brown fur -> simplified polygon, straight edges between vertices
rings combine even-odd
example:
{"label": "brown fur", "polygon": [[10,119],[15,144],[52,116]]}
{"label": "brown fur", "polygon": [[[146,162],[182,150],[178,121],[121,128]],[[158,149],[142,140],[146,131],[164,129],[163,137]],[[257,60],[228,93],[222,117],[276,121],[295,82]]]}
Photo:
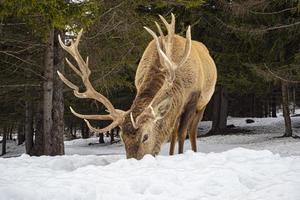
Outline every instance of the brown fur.
{"label": "brown fur", "polygon": [[[130,110],[135,118],[141,114],[151,103],[154,110],[164,116],[155,121],[152,117],[142,117],[141,127],[137,129],[133,128],[128,111],[123,122],[120,126],[122,130],[122,138],[125,144],[126,152],[128,158],[134,157],[138,159],[142,158],[145,154],[149,154],[156,155],[160,150],[161,145],[170,138],[173,132],[179,132],[180,136],[186,135],[188,128],[195,132],[195,124],[198,124],[199,113],[203,114],[204,109],[213,94],[217,76],[215,65],[206,47],[201,43],[192,40],[192,48],[188,59],[185,64],[176,70],[176,78],[171,89],[167,89],[164,72],[158,70],[161,66],[154,40],[147,47],[139,64],[137,69],[135,83],[137,90],[137,94]],[[175,35],[173,40],[172,59],[175,63],[179,62],[184,52],[185,38]],[[145,135],[148,135],[148,140],[144,143],[142,142]],[[188,127],[188,122],[193,121],[193,117],[197,122],[190,123],[190,127]],[[176,124],[179,118],[181,118],[179,125]],[[175,129],[179,126],[179,130]]]}

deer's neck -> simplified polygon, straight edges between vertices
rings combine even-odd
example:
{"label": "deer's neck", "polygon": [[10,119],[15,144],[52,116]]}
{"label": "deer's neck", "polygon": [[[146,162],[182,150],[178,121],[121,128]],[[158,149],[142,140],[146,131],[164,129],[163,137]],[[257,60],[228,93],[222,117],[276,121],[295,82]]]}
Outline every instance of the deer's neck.
{"label": "deer's neck", "polygon": [[144,77],[143,85],[142,83],[140,87],[139,86],[138,92],[135,98],[131,107],[131,109],[134,115],[139,115],[150,103],[156,95],[162,86],[164,82],[164,76],[162,73],[155,70],[155,72],[150,73]]}

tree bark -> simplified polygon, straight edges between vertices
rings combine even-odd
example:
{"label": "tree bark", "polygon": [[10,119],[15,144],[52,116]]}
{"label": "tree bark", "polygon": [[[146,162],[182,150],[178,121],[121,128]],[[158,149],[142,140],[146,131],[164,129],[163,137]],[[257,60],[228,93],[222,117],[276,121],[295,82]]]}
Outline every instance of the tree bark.
{"label": "tree bark", "polygon": [[284,81],[281,82],[282,97],[282,101],[283,113],[285,124],[285,132],[284,137],[291,137],[292,135],[292,128],[290,114],[289,108],[288,95],[288,83]]}
{"label": "tree bark", "polygon": [[292,91],[293,99],[293,103],[292,114],[295,114],[296,108],[296,95],[295,86],[293,86]]}
{"label": "tree bark", "polygon": [[219,134],[223,132],[226,128],[227,120],[228,102],[227,91],[223,86],[219,85],[217,85],[216,88],[215,93],[213,97],[213,111],[212,128],[209,133],[209,135]]}
{"label": "tree bark", "polygon": [[13,135],[14,128],[14,124],[12,124],[9,130],[9,132],[7,136],[8,141],[9,140],[12,140],[13,138],[12,134]]}
{"label": "tree bark", "polygon": [[44,76],[46,80],[45,79],[43,90],[43,127],[44,149],[44,155],[64,155],[64,122],[63,115],[64,111],[63,94],[63,84],[60,80],[56,73],[56,70],[63,71],[64,65],[63,56],[63,52],[59,45],[58,38],[58,34],[62,34],[59,30],[53,29],[49,31],[49,32],[45,55],[45,72]]}
{"label": "tree bark", "polygon": [[44,147],[45,149],[44,141],[43,124],[43,100],[41,96],[40,99],[40,100],[37,107],[38,107],[36,117],[36,128],[34,140],[34,145],[30,153],[30,155],[32,155],[39,156],[44,154]]}
{"label": "tree bark", "polygon": [[34,132],[33,127],[33,106],[32,101],[31,99],[27,99],[25,103],[25,145],[26,153],[30,155],[33,147],[33,136]]}
{"label": "tree bark", "polygon": [[53,64],[54,62],[53,68],[53,88],[52,121],[51,137],[52,141],[52,147],[50,155],[63,155],[64,153],[64,110],[63,87],[63,83],[59,78],[56,72],[58,71],[63,72],[64,70],[64,57],[63,50],[60,46],[58,39],[58,37],[59,33],[64,39],[63,34],[63,32],[58,30],[59,29],[55,29],[54,32],[54,55]]}
{"label": "tree bark", "polygon": [[45,59],[44,70],[44,75],[45,79],[43,85],[43,132],[44,146],[45,144],[44,153],[46,155],[51,155],[52,153],[52,148],[53,144],[52,139],[52,135],[51,135],[53,120],[52,120],[53,98],[53,77],[54,61],[53,63],[54,53],[53,51],[54,47],[54,29],[51,29],[48,34],[48,36],[46,44]]}
{"label": "tree bark", "polygon": [[24,125],[21,123],[18,124],[17,137],[17,141],[18,145],[19,145],[23,144],[25,140],[24,129]]}
{"label": "tree bark", "polygon": [[73,134],[73,139],[76,139],[77,137],[77,128],[75,123],[75,127],[74,125],[72,136]]}
{"label": "tree bark", "polygon": [[103,133],[99,133],[99,143],[101,144],[105,143],[104,138],[104,134]]}
{"label": "tree bark", "polygon": [[271,116],[274,118],[276,118],[277,116],[276,110],[277,112],[276,107],[276,98],[274,94],[273,93],[271,104]]}
{"label": "tree bark", "polygon": [[251,109],[251,115],[249,116],[253,117],[257,117],[256,106],[256,99],[254,94],[251,94],[251,106],[252,104]]}
{"label": "tree bark", "polygon": [[111,138],[110,143],[113,144],[115,140],[114,139],[114,130],[113,128],[110,132],[110,140]]}
{"label": "tree bark", "polygon": [[71,121],[71,122],[67,124],[69,124],[68,131],[68,138],[70,139],[74,139],[73,132],[73,122]]}
{"label": "tree bark", "polygon": [[269,117],[270,116],[269,111],[269,103],[267,99],[265,99],[264,104],[264,117]]}
{"label": "tree bark", "polygon": [[2,151],[1,155],[5,155],[6,153],[6,145],[7,135],[8,129],[6,128],[3,129],[2,145]]}
{"label": "tree bark", "polygon": [[90,137],[89,133],[89,129],[84,121],[82,121],[81,126],[81,128],[82,138],[85,139]]}

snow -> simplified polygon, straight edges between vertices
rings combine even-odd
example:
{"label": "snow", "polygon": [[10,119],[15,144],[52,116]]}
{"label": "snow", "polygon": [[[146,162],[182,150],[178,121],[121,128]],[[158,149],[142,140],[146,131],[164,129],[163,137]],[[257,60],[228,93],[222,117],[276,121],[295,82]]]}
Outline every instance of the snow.
{"label": "snow", "polygon": [[[207,137],[199,137],[197,143],[198,151],[205,153],[214,152],[221,152],[239,147],[257,150],[269,150],[274,153],[278,153],[283,156],[295,155],[300,156],[300,140],[291,138],[275,138],[284,134],[284,122],[283,117],[279,115],[277,118],[237,118],[229,117],[227,123],[228,125],[232,124],[238,128],[250,131],[249,133],[240,134],[222,135]],[[72,155],[76,154],[83,155],[124,155],[125,153],[123,143],[116,143],[111,145],[107,140],[107,144],[99,144],[97,136],[86,139],[77,139],[69,141],[65,141],[65,151],[66,155]],[[18,156],[25,152],[25,148],[24,145],[17,146],[15,142],[7,140],[7,154],[3,157],[11,157]],[[295,134],[300,135],[300,117],[292,117],[293,130]],[[211,125],[211,121],[205,121],[200,123],[200,127],[199,128],[201,133],[205,133],[210,130]],[[168,155],[169,147],[169,143],[163,145],[160,155]],[[186,139],[185,146],[185,150],[191,149],[189,141]],[[249,124],[246,123],[245,119],[252,119],[256,122]]]}
{"label": "snow", "polygon": [[[241,134],[200,137],[197,142],[199,153],[190,152],[190,144],[187,139],[185,146],[186,153],[180,155],[168,156],[169,143],[162,146],[162,150],[159,156],[155,157],[147,155],[141,160],[125,159],[124,147],[122,143],[108,144],[98,144],[98,138],[80,139],[65,142],[65,156],[54,156],[30,157],[24,154],[24,145],[17,146],[13,141],[8,141],[7,158],[0,158],[0,188],[1,200],[41,199],[58,200],[62,199],[79,200],[83,199],[88,200],[141,200],[154,199],[165,200],[169,199],[209,200],[300,200],[300,140],[291,138],[276,138],[284,133],[283,116],[276,118],[251,118],[256,122],[249,124],[245,123],[247,118],[228,118],[228,124],[232,124],[238,128],[248,130],[249,132]],[[294,133],[300,135],[300,117],[292,117]],[[211,128],[211,122],[201,122],[200,131],[205,133]]]}
{"label": "snow", "polygon": [[78,155],[49,157],[43,156],[38,158],[25,155],[16,158],[0,159],[0,169],[2,173],[0,181],[0,187],[1,199],[9,200],[34,199],[77,200],[83,199],[98,200],[114,199],[123,200],[169,199],[176,200],[194,199],[225,200],[239,199],[248,200],[265,200],[269,199],[276,200],[297,200],[300,196],[300,157],[295,156],[287,157],[282,157],[267,150],[258,151],[241,148],[237,148],[221,153],[195,153],[188,151],[182,155],[153,157],[148,155],[139,161],[132,159],[127,160],[118,156],[82,156]]}

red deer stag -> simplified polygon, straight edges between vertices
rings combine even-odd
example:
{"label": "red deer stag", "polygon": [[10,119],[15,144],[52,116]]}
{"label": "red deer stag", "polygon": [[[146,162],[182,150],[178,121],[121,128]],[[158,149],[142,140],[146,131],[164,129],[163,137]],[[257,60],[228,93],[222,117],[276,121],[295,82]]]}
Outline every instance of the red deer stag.
{"label": "red deer stag", "polygon": [[[144,52],[136,72],[135,83],[137,93],[132,105],[128,111],[117,110],[108,99],[94,89],[89,79],[91,72],[88,66],[88,57],[85,61],[81,56],[78,50],[78,46],[82,33],[81,29],[76,40],[71,42],[70,46],[67,46],[59,39],[62,48],[68,52],[78,64],[79,69],[74,66],[67,58],[66,61],[76,74],[80,76],[86,89],[86,92],[79,92],[79,88],[68,80],[58,71],[59,76],[65,84],[74,90],[74,95],[79,98],[88,98],[96,100],[101,103],[106,107],[109,114],[103,115],[83,115],[76,112],[71,108],[71,112],[78,117],[84,119],[90,129],[96,132],[106,132],[118,126],[121,128],[121,136],[125,146],[127,158],[133,158],[140,159],[146,154],[157,155],[160,151],[161,145],[167,140],[171,139],[170,156],[174,153],[175,144],[178,138],[179,147],[178,149],[179,153],[183,152],[184,141],[188,131],[193,151],[197,150],[196,144],[197,130],[198,123],[202,118],[205,108],[211,97],[214,91],[217,74],[214,62],[204,44],[191,40],[191,31],[189,26],[185,38],[175,34],[175,18],[172,13],[172,20],[170,24],[161,16],[159,16],[166,27],[168,34],[164,35],[159,25],[155,22],[160,35],[159,37],[151,30],[145,26],[146,31],[150,33],[154,39],[149,44]],[[92,127],[88,120],[110,120],[113,122],[108,126],[101,129]]]}

